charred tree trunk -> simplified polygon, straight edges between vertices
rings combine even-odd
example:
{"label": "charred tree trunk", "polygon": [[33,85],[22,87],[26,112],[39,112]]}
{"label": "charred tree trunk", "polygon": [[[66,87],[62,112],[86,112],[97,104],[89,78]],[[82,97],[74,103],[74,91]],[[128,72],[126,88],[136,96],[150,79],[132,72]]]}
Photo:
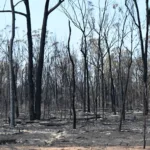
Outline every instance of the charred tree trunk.
{"label": "charred tree trunk", "polygon": [[110,82],[111,86],[111,90],[110,88],[111,92],[111,98],[112,106],[112,110],[114,113],[115,115],[116,113],[116,109],[115,96],[115,91],[113,78],[112,73],[112,68],[111,59],[110,50],[111,49],[107,48],[109,60],[109,71],[111,83]]}
{"label": "charred tree trunk", "polygon": [[34,120],[35,119],[34,108],[34,88],[33,73],[33,46],[32,35],[31,31],[32,33],[31,24],[31,18],[30,11],[29,0],[25,0],[24,3],[26,8],[27,16],[26,14],[27,22],[27,29],[28,45],[28,77],[29,93],[29,112],[30,120]]}
{"label": "charred tree trunk", "polygon": [[104,59],[103,61],[104,58],[103,53],[101,47],[101,35],[100,31],[102,30],[100,27],[99,35],[98,44],[98,49],[99,47],[98,53],[99,57],[98,55],[99,59],[98,60],[100,59],[101,63],[101,91],[102,103],[103,115],[103,119],[104,117],[104,61],[103,63]]}
{"label": "charred tree trunk", "polygon": [[[12,75],[13,85],[14,93],[15,107],[16,118],[20,117],[19,116],[19,105],[17,97],[17,87],[16,83],[17,77],[17,70],[15,74],[14,70],[15,69],[11,70],[13,71]],[[14,67],[16,70],[17,68],[16,67],[18,66]]]}
{"label": "charred tree trunk", "polygon": [[75,102],[75,95],[76,91],[75,84],[75,66],[74,61],[71,55],[70,49],[70,45],[71,33],[71,29],[70,20],[69,22],[69,31],[68,46],[68,50],[69,56],[72,66],[72,87],[73,85],[72,94],[72,103],[73,117],[73,129],[76,129],[76,117]]}
{"label": "charred tree trunk", "polygon": [[44,58],[45,42],[46,38],[46,34],[47,22],[49,14],[53,12],[64,0],[59,0],[55,6],[53,6],[49,11],[49,4],[50,0],[46,0],[45,5],[44,14],[42,28],[41,35],[40,46],[40,50],[38,62],[36,73],[36,84],[35,101],[35,109],[36,119],[38,119],[39,120],[41,116],[41,101],[42,85],[42,74],[43,68]]}
{"label": "charred tree trunk", "polygon": [[13,86],[14,88],[13,81],[13,44],[15,36],[15,13],[13,0],[10,0],[12,15],[12,33],[9,46],[8,45],[9,55],[9,74],[10,90],[10,126],[13,127],[15,126],[15,119],[14,104],[15,103],[14,96],[14,90]]}
{"label": "charred tree trunk", "polygon": [[[85,31],[83,31],[82,43],[81,47],[82,45],[81,51],[83,55],[84,59],[84,112],[86,112],[86,103],[87,105],[87,111],[90,112],[90,100],[89,85],[89,76],[88,65],[87,50],[87,38],[85,34]],[[83,43],[84,40],[84,44]],[[84,49],[83,47],[84,46]]]}
{"label": "charred tree trunk", "polygon": [[42,88],[41,90],[42,86],[41,88],[42,84],[42,73],[43,69],[44,57],[45,41],[46,37],[46,30],[48,15],[49,0],[47,0],[45,6],[45,8],[43,22],[41,34],[40,46],[40,50],[38,62],[36,73],[36,85],[35,100],[35,107],[36,119],[40,120],[41,114],[41,94]]}
{"label": "charred tree trunk", "polygon": [[[140,17],[140,13],[138,3],[136,0],[133,0],[136,12],[136,14],[137,22],[131,10],[128,5],[128,1],[126,0],[125,3],[126,6],[135,24],[138,29],[140,42],[141,50],[142,59],[143,65],[143,81],[144,87],[143,106],[143,142],[144,140],[143,145],[144,150],[146,146],[146,118],[148,114],[148,110],[149,106],[148,102],[147,85],[147,69],[148,71],[147,62],[148,47],[148,43],[149,27],[150,22],[149,19],[150,14],[149,11],[149,1],[147,0],[145,0],[146,14],[146,33],[144,37],[143,38],[142,26]],[[145,41],[144,43],[144,39],[145,37]],[[145,43],[145,47],[144,45]]]}
{"label": "charred tree trunk", "polygon": [[115,90],[113,77],[112,70],[112,64],[111,60],[110,47],[108,43],[107,35],[105,34],[104,34],[106,46],[107,47],[107,51],[109,60],[109,69],[110,83],[110,92],[111,98],[112,110],[115,115],[116,113],[116,107],[115,94]]}
{"label": "charred tree trunk", "polygon": [[83,31],[84,39],[84,52],[85,56],[84,54],[85,58],[84,56],[85,60],[85,68],[86,76],[86,80],[87,92],[86,90],[87,98],[87,111],[90,112],[90,95],[89,91],[90,93],[89,80],[89,76],[88,63],[88,55],[87,42],[87,37]]}
{"label": "charred tree trunk", "polygon": [[83,55],[84,61],[84,77],[83,90],[83,111],[86,112],[86,107],[87,101],[86,103],[87,98],[86,94],[87,88],[86,84],[87,86],[86,81],[86,56],[83,49],[84,49],[83,45],[84,46],[83,42],[84,44],[83,40],[83,36],[82,38],[81,45],[81,51]]}
{"label": "charred tree trunk", "polygon": [[130,70],[132,63],[132,50],[131,53],[131,59],[129,63],[128,68],[127,79],[125,87],[125,90],[122,95],[123,95],[122,101],[123,99],[122,106],[121,114],[120,118],[119,131],[121,131],[122,125],[122,120],[125,120],[125,106],[126,102],[127,92],[129,80],[130,74]]}

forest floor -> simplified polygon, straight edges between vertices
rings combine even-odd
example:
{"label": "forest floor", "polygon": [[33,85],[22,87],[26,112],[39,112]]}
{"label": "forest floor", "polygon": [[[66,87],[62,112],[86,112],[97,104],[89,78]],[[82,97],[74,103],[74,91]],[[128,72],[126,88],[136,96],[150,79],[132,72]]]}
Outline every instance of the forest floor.
{"label": "forest floor", "polygon": [[[123,123],[122,130],[121,132],[118,131],[119,121],[119,115],[114,115],[111,113],[105,113],[105,119],[100,118],[96,121],[93,114],[89,114],[89,115],[78,113],[77,125],[77,129],[72,129],[72,120],[68,119],[61,119],[57,117],[51,117],[51,119],[38,121],[36,120],[32,122],[21,118],[17,120],[17,124],[15,128],[11,129],[8,124],[1,120],[0,127],[0,150],[12,150],[10,149],[17,150],[128,150],[137,150],[142,149],[143,143],[143,121],[142,112],[133,112],[128,114],[127,112],[126,119]],[[147,150],[150,150],[150,116],[147,119],[147,133],[146,137],[147,141]]]}

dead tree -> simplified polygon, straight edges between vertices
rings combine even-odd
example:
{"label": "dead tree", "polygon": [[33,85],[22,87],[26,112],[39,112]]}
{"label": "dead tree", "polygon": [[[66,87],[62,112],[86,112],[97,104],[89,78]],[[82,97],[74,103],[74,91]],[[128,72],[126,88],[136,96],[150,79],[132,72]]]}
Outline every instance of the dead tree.
{"label": "dead tree", "polygon": [[17,74],[18,66],[16,62],[15,61],[13,68],[12,78],[13,82],[14,98],[15,102],[15,110],[16,118],[20,117],[19,116],[19,105],[17,95]]}
{"label": "dead tree", "polygon": [[73,118],[73,129],[76,129],[76,117],[75,102],[75,95],[76,91],[75,82],[75,64],[73,59],[71,55],[70,49],[70,45],[71,33],[71,29],[70,20],[69,22],[69,31],[68,46],[68,50],[69,56],[72,66],[72,87],[73,85],[72,89],[73,87],[72,92],[72,104]]}
{"label": "dead tree", "polygon": [[[102,46],[102,42],[104,41],[103,34],[105,23],[106,16],[106,12],[108,4],[108,0],[105,0],[104,9],[102,13],[102,17],[101,14],[101,10],[102,12],[100,5],[100,0],[97,2],[99,3],[98,8],[99,16],[98,25],[98,29],[96,28],[95,23],[95,18],[94,20],[92,19],[91,29],[92,27],[94,31],[98,36],[98,45],[97,43],[98,48],[98,52],[97,65],[96,82],[96,96],[95,100],[96,106],[95,105],[96,109],[96,111],[98,106],[97,105],[99,99],[99,108],[100,106],[100,90],[99,92],[100,87],[98,86],[100,86],[99,75],[101,75],[101,98],[102,102],[103,116],[104,119],[104,103],[105,105],[104,96],[104,57],[106,56],[107,52],[105,54]],[[96,120],[97,118],[97,110],[96,112]]]}
{"label": "dead tree", "polygon": [[116,107],[115,92],[114,81],[112,71],[112,66],[111,53],[111,49],[114,45],[116,42],[116,40],[112,40],[109,44],[108,42],[109,28],[104,34],[104,39],[106,44],[107,54],[108,52],[109,65],[109,69],[110,83],[111,96],[112,108],[113,113],[116,114]]}
{"label": "dead tree", "polygon": [[[129,54],[129,58],[130,57],[127,63],[127,76],[125,84],[125,88],[123,88],[122,78],[120,78],[122,93],[121,91],[122,95],[122,105],[120,117],[119,131],[121,131],[122,125],[122,121],[125,120],[125,109],[126,101],[128,86],[130,74],[130,71],[132,63],[133,51],[137,48],[138,44],[134,47],[133,46],[133,35],[134,27],[132,22],[131,31],[131,44],[130,51],[126,46],[126,50]],[[121,49],[120,50],[121,52]],[[121,69],[121,66],[120,67]]]}
{"label": "dead tree", "polygon": [[[125,4],[129,12],[132,19],[133,19],[134,23],[136,26],[138,30],[140,43],[141,48],[141,52],[143,65],[143,79],[144,89],[143,94],[144,92],[143,99],[143,119],[144,117],[143,124],[143,138],[144,142],[143,146],[144,150],[146,146],[146,117],[148,114],[148,97],[147,84],[148,74],[147,72],[148,68],[147,63],[148,47],[148,42],[149,26],[149,1],[147,0],[145,0],[146,16],[146,25],[145,23],[146,29],[145,36],[143,36],[142,27],[140,16],[139,8],[137,0],[132,0],[131,7],[131,9],[129,5],[129,0],[125,0]],[[136,12],[136,18],[132,12],[133,7],[135,8]],[[145,41],[144,43],[144,39],[145,37]]]}
{"label": "dead tree", "polygon": [[64,3],[64,0],[59,0],[55,6],[53,6],[50,10],[49,8],[49,4],[50,0],[46,0],[45,5],[43,20],[41,35],[40,44],[40,49],[38,61],[36,72],[36,83],[35,100],[35,109],[36,119],[40,119],[41,115],[41,100],[42,84],[42,75],[44,59],[45,42],[46,38],[46,33],[48,17],[55,9],[60,6],[63,1]]}
{"label": "dead tree", "polygon": [[[33,74],[33,47],[32,36],[31,31],[32,33],[31,23],[30,10],[29,1],[27,0],[25,1],[21,1],[17,2],[14,6],[15,7],[22,2],[24,2],[26,10],[26,14],[21,12],[17,11],[14,10],[15,14],[18,14],[22,16],[26,17],[27,25],[27,29],[28,45],[28,75],[29,91],[29,110],[30,120],[34,120],[35,119],[34,110],[34,89]],[[11,10],[2,10],[4,11],[0,11],[1,12],[11,13],[13,11]]]}
{"label": "dead tree", "polygon": [[8,49],[9,53],[9,74],[10,90],[10,126],[13,127],[15,126],[15,118],[14,103],[15,103],[14,98],[13,78],[13,46],[15,35],[15,12],[13,0],[10,0],[12,15],[12,33],[11,38],[9,42],[9,45]]}
{"label": "dead tree", "polygon": [[[75,26],[76,27],[80,30],[82,34],[81,45],[81,52],[83,56],[84,60],[84,84],[83,101],[83,109],[85,113],[87,109],[88,112],[90,112],[90,93],[89,78],[88,61],[88,51],[87,42],[87,38],[91,32],[91,30],[87,30],[89,19],[90,10],[87,9],[87,5],[85,0],[79,1],[81,0],[78,0],[75,2],[71,0],[69,3],[70,6],[74,16],[72,16],[69,12],[65,7],[66,6],[62,6],[62,9],[64,13],[71,21]],[[81,15],[78,15],[78,14],[79,13]],[[81,16],[81,18],[79,17],[80,16]],[[86,106],[87,103],[87,108]]]}
{"label": "dead tree", "polygon": [[27,31],[28,47],[28,77],[29,93],[29,114],[30,120],[34,120],[35,119],[34,106],[34,88],[33,73],[33,47],[32,34],[31,21],[30,8],[29,4],[29,0],[25,0],[24,2],[26,10],[26,15],[27,27]]}

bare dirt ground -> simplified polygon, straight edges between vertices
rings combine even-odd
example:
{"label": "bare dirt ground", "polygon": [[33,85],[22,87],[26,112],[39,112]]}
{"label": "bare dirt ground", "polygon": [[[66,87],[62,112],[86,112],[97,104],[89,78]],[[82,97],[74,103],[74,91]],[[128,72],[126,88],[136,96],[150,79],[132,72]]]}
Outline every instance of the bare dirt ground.
{"label": "bare dirt ground", "polygon": [[[7,147],[5,146],[4,148],[4,146],[0,148],[0,150],[141,150],[144,148],[140,147],[123,147],[117,146],[119,147],[115,146],[117,147],[113,146],[115,147],[87,147],[89,148],[81,147],[68,147],[62,148],[64,147],[59,148],[55,147],[40,147],[26,146],[22,147],[24,146],[17,147],[19,146],[7,146]],[[148,147],[144,150],[150,150],[150,147]]]}
{"label": "bare dirt ground", "polygon": [[[77,121],[77,129],[72,129],[72,121],[68,119],[52,118],[48,120],[30,122],[30,121],[19,119],[21,120],[17,120],[18,124],[14,129],[10,129],[8,124],[5,124],[1,119],[0,134],[0,149],[5,150],[65,150],[134,150],[138,150],[142,149],[143,143],[143,120],[141,112],[137,112],[133,113],[128,113],[126,119],[123,123],[122,131],[120,132],[118,131],[119,115],[114,115],[110,113],[105,113],[106,117],[103,121],[100,117],[97,121],[93,118],[93,114],[89,114],[89,116],[85,116],[85,114],[80,114]],[[150,150],[150,116],[147,120],[147,150]]]}

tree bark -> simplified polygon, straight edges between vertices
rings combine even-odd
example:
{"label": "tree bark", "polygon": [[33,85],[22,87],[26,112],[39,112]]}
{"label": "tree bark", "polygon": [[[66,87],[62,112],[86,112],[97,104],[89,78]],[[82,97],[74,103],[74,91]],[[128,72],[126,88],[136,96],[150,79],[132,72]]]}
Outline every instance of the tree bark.
{"label": "tree bark", "polygon": [[39,119],[40,121],[41,113],[41,96],[42,88],[41,90],[42,86],[41,88],[42,84],[42,73],[43,69],[44,57],[45,41],[46,37],[46,30],[47,24],[48,14],[49,0],[46,0],[44,12],[43,22],[41,34],[40,46],[40,50],[38,62],[36,73],[36,85],[35,100],[35,107],[36,119]]}
{"label": "tree bark", "polygon": [[[12,75],[13,85],[14,94],[15,108],[16,118],[20,117],[19,116],[19,105],[17,97],[17,84],[16,86],[17,82],[16,84],[17,78],[17,72],[18,71],[14,71],[15,68],[17,70],[17,65],[15,65],[13,70],[12,71],[13,71]],[[16,72],[16,73],[15,74],[15,72]]]}
{"label": "tree bark", "polygon": [[68,46],[68,50],[69,56],[72,66],[72,84],[73,88],[72,93],[72,103],[73,117],[73,129],[76,129],[76,117],[75,102],[75,95],[76,91],[75,84],[76,80],[75,82],[75,66],[72,56],[71,57],[70,46],[71,33],[71,29],[70,20],[69,23],[69,31]]}
{"label": "tree bark", "polygon": [[9,74],[10,90],[10,126],[13,127],[15,126],[15,119],[14,104],[15,103],[14,96],[14,90],[13,86],[14,88],[13,81],[13,44],[15,36],[15,12],[13,0],[10,0],[11,7],[12,13],[12,33],[10,41],[10,44],[8,48],[9,52]]}
{"label": "tree bark", "polygon": [[36,75],[36,84],[35,101],[35,111],[36,119],[38,119],[39,120],[41,116],[41,101],[42,85],[42,73],[43,69],[44,57],[45,44],[46,36],[46,31],[48,18],[49,14],[53,12],[64,0],[59,0],[58,3],[49,10],[49,4],[50,0],[46,0],[45,5],[44,14],[42,28],[41,34],[40,45],[40,50],[38,62],[37,66]]}
{"label": "tree bark", "polygon": [[25,0],[24,2],[26,9],[26,13],[27,13],[26,17],[27,21],[27,29],[28,45],[28,78],[29,94],[29,112],[30,120],[34,120],[35,119],[34,108],[34,88],[33,73],[33,47],[32,34],[31,21],[30,8],[29,4],[29,0]]}
{"label": "tree bark", "polygon": [[110,90],[111,92],[111,98],[112,106],[112,110],[114,113],[115,115],[116,113],[116,109],[115,96],[115,91],[113,79],[112,72],[112,68],[111,59],[110,50],[108,46],[107,49],[109,60],[109,71],[111,83],[110,82],[111,86]]}
{"label": "tree bark", "polygon": [[[149,109],[147,88],[147,77],[148,79],[147,70],[148,70],[147,63],[148,46],[148,42],[149,28],[149,1],[147,0],[145,0],[146,14],[146,32],[145,37],[144,36],[143,38],[142,27],[141,22],[139,9],[138,4],[139,3],[135,0],[133,0],[136,12],[137,22],[134,15],[131,11],[131,10],[128,5],[127,0],[125,2],[125,4],[134,22],[138,29],[140,42],[141,50],[142,59],[143,65],[143,82],[144,86],[143,105],[143,142],[144,140],[143,146],[144,150],[146,146],[146,117],[148,114]],[[145,47],[144,44],[144,38],[145,38]]]}

